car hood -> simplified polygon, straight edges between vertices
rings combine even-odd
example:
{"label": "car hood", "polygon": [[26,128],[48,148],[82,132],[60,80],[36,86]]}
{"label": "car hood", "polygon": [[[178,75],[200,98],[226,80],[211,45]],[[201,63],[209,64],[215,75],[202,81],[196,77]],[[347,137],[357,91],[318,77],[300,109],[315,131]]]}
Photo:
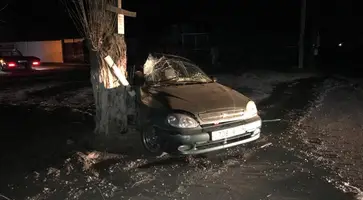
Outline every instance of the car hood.
{"label": "car hood", "polygon": [[217,83],[208,83],[206,84],[202,84],[182,85],[162,87],[157,87],[150,89],[150,93],[153,97],[154,101],[155,100],[165,107],[169,109],[176,110],[181,110],[196,114],[208,111],[216,110],[231,109],[240,108],[244,109],[249,100],[250,99],[236,91],[232,89]]}

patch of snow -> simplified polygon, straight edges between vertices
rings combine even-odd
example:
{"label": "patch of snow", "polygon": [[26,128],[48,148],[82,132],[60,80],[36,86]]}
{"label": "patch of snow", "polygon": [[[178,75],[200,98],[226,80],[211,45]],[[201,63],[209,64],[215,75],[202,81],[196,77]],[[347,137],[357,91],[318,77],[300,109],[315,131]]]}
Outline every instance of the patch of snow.
{"label": "patch of snow", "polygon": [[100,176],[100,171],[95,168],[96,164],[112,159],[122,159],[122,155],[94,151],[85,153],[79,152],[76,153],[71,157],[65,160],[62,166],[58,168],[51,167],[42,172],[35,172],[35,176],[27,176],[26,178],[34,184],[42,185],[44,188],[35,195],[27,197],[28,200],[53,199],[58,199],[59,192],[58,188],[62,188],[62,192],[66,192],[66,197],[61,199],[75,200],[78,199],[90,199],[86,197],[90,195],[95,195],[105,199],[111,198],[120,188],[112,183],[112,181]]}
{"label": "patch of snow", "polygon": [[313,92],[316,94],[318,94],[316,99],[310,102],[309,101],[309,106],[307,110],[303,116],[297,121],[297,125],[300,126],[305,119],[311,116],[311,114],[314,110],[319,109],[322,105],[323,107],[323,103],[327,94],[337,89],[342,88],[347,86],[346,84],[342,84],[335,81],[331,79],[329,79],[325,81],[321,87],[316,87]]}
{"label": "patch of snow", "polygon": [[10,104],[15,105],[20,104],[24,102],[30,101],[32,100],[28,98],[28,94],[34,92],[41,91],[64,84],[65,83],[57,82],[50,82],[52,83],[42,84],[38,84],[31,86],[33,87],[25,86],[8,88],[0,91],[0,104]]}
{"label": "patch of snow", "polygon": [[83,112],[86,114],[92,115],[93,114],[89,111],[82,111],[77,109],[88,108],[92,109],[94,105],[94,101],[92,88],[90,87],[86,87],[77,90],[66,92],[65,93],[54,96],[48,99],[42,99],[39,105],[44,108],[48,110],[51,110],[60,107],[66,107],[73,108],[75,112],[76,111]]}
{"label": "patch of snow", "polygon": [[355,194],[355,200],[363,200],[363,192],[360,188],[353,186],[348,182],[340,181],[333,179],[329,177],[325,177],[325,180],[329,183],[333,185],[334,185],[334,187],[344,192],[345,193],[351,193]]}
{"label": "patch of snow", "polygon": [[155,176],[149,173],[145,172],[138,172],[135,174],[131,175],[131,177],[130,177],[134,182],[134,184],[130,187],[132,188],[140,185],[143,184],[149,183],[156,179]]}
{"label": "patch of snow", "polygon": [[314,164],[332,172],[331,177],[325,178],[327,182],[331,183],[337,188],[344,192],[356,194],[356,199],[362,200],[363,196],[361,188],[363,188],[363,171],[361,167],[363,163],[361,159],[361,148],[363,145],[363,127],[361,123],[363,120],[362,106],[361,102],[363,99],[363,90],[359,87],[353,87],[357,80],[341,79],[330,79],[326,80],[322,86],[315,89],[315,93],[318,94],[316,100],[310,102],[309,107],[305,113],[291,124],[295,124],[291,129],[292,135],[296,136],[303,146],[295,148],[306,158],[313,161]]}
{"label": "patch of snow", "polygon": [[33,70],[40,71],[44,71],[59,70],[70,70],[76,68],[72,66],[39,66],[37,67],[32,67]]}
{"label": "patch of snow", "polygon": [[0,71],[0,75],[1,75],[12,74],[9,72]]}
{"label": "patch of snow", "polygon": [[344,80],[350,83],[354,84],[358,84],[363,85],[363,80],[360,78],[353,78],[340,75],[336,74],[337,75],[333,75],[333,77],[341,80]]}
{"label": "patch of snow", "polygon": [[75,112],[79,112],[90,116],[94,116],[94,100],[92,87],[86,87],[74,90],[68,91],[67,90],[61,91],[59,93],[45,97],[41,95],[33,95],[38,92],[42,92],[46,93],[47,91],[57,87],[61,87],[70,83],[62,82],[52,82],[50,83],[46,83],[38,84],[30,86],[23,86],[10,88],[6,88],[0,91],[0,104],[17,105],[33,106],[42,108],[42,109],[50,111],[59,108],[71,108]]}
{"label": "patch of snow", "polygon": [[[244,89],[247,94],[245,94],[257,103],[269,97],[277,84],[295,81],[301,79],[316,77],[317,75],[313,73],[285,73],[266,70],[258,70],[244,73],[241,75],[234,75],[228,74],[220,75],[216,75],[218,82],[225,85],[244,93]],[[249,89],[251,92],[249,93]]]}
{"label": "patch of snow", "polygon": [[126,163],[122,169],[125,171],[129,171],[138,167],[144,165],[148,162],[146,159],[136,159],[135,161],[131,161]]}

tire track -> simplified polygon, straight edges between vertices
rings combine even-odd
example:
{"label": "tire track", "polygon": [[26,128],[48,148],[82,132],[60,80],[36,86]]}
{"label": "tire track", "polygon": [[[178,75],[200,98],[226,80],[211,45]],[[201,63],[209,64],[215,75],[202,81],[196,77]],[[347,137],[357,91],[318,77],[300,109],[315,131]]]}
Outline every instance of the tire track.
{"label": "tire track", "polygon": [[91,86],[90,82],[80,81],[75,82],[71,81],[73,82],[66,82],[60,85],[57,85],[43,90],[39,90],[27,93],[27,96],[30,98],[45,98],[43,99],[49,98],[53,96],[64,96],[64,94],[71,92],[69,91],[74,91],[87,87],[91,87]]}
{"label": "tire track", "polygon": [[80,69],[73,69],[75,70],[50,72],[34,73],[25,74],[22,76],[16,76],[0,77],[0,91],[12,88],[21,87],[25,87],[23,86],[30,87],[39,84],[44,84],[56,81],[56,82],[71,81],[88,81],[90,76],[88,72],[88,71]]}

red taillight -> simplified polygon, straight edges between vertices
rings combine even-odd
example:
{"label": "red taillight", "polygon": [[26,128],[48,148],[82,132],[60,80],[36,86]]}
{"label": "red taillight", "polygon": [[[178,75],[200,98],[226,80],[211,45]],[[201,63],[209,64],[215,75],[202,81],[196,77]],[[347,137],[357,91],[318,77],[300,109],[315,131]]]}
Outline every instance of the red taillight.
{"label": "red taillight", "polygon": [[17,64],[13,62],[9,62],[8,65],[10,67],[15,67],[16,65]]}
{"label": "red taillight", "polygon": [[35,61],[31,64],[35,66],[40,64],[40,62]]}

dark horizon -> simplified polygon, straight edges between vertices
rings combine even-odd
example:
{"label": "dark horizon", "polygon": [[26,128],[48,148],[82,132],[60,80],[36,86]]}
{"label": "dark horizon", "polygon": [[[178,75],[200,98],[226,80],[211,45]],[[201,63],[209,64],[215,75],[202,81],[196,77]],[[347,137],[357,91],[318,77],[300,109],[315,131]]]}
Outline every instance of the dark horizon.
{"label": "dark horizon", "polygon": [[[184,1],[176,1],[156,0],[147,2],[124,0],[123,4],[125,9],[137,12],[138,15],[136,19],[126,18],[126,34],[131,37],[157,36],[162,33],[165,29],[174,24],[191,23],[201,24],[208,27],[209,31],[224,35],[247,36],[256,36],[261,35],[268,38],[267,35],[279,35],[287,37],[292,37],[296,39],[299,34],[300,24],[300,15],[301,1],[293,1],[265,2],[261,0],[238,2],[240,1],[232,1],[227,4],[217,0],[211,1],[202,0],[195,4],[195,2],[190,0]],[[8,5],[0,14],[0,19],[5,22],[0,24],[3,33],[9,32],[8,37],[11,36],[12,40],[21,39],[25,40],[30,39],[56,39],[74,37],[79,37],[78,31],[75,28],[63,4],[60,0],[39,0],[35,2],[23,0],[8,0]],[[362,19],[352,1],[325,2],[321,0],[319,1],[307,1],[307,31],[313,26],[317,27],[322,34],[329,37],[350,38],[353,34],[359,37],[363,31],[362,27],[358,25]],[[1,8],[7,3],[0,4]]]}
{"label": "dark horizon", "polygon": [[[271,32],[294,33],[298,32],[299,26],[299,4],[293,3],[287,1],[280,5],[269,2],[261,4],[255,1],[247,1],[241,4],[237,1],[224,4],[220,1],[199,1],[197,5],[190,1],[174,1],[154,0],[153,3],[149,2],[140,4],[136,1],[124,1],[124,7],[129,10],[135,11],[139,14],[136,19],[126,18],[127,28],[127,32],[131,35],[139,35],[138,32],[146,32],[158,34],[164,28],[173,24],[195,22],[209,26],[213,30],[221,29],[227,31],[233,31],[246,34],[262,32]],[[19,0],[10,1],[8,6],[0,15],[4,22],[1,26],[15,30],[19,34],[40,34],[47,32],[46,36],[53,35],[57,37],[64,35],[69,36],[78,33],[60,0],[45,0],[34,2]],[[290,9],[283,11],[287,7]]]}

